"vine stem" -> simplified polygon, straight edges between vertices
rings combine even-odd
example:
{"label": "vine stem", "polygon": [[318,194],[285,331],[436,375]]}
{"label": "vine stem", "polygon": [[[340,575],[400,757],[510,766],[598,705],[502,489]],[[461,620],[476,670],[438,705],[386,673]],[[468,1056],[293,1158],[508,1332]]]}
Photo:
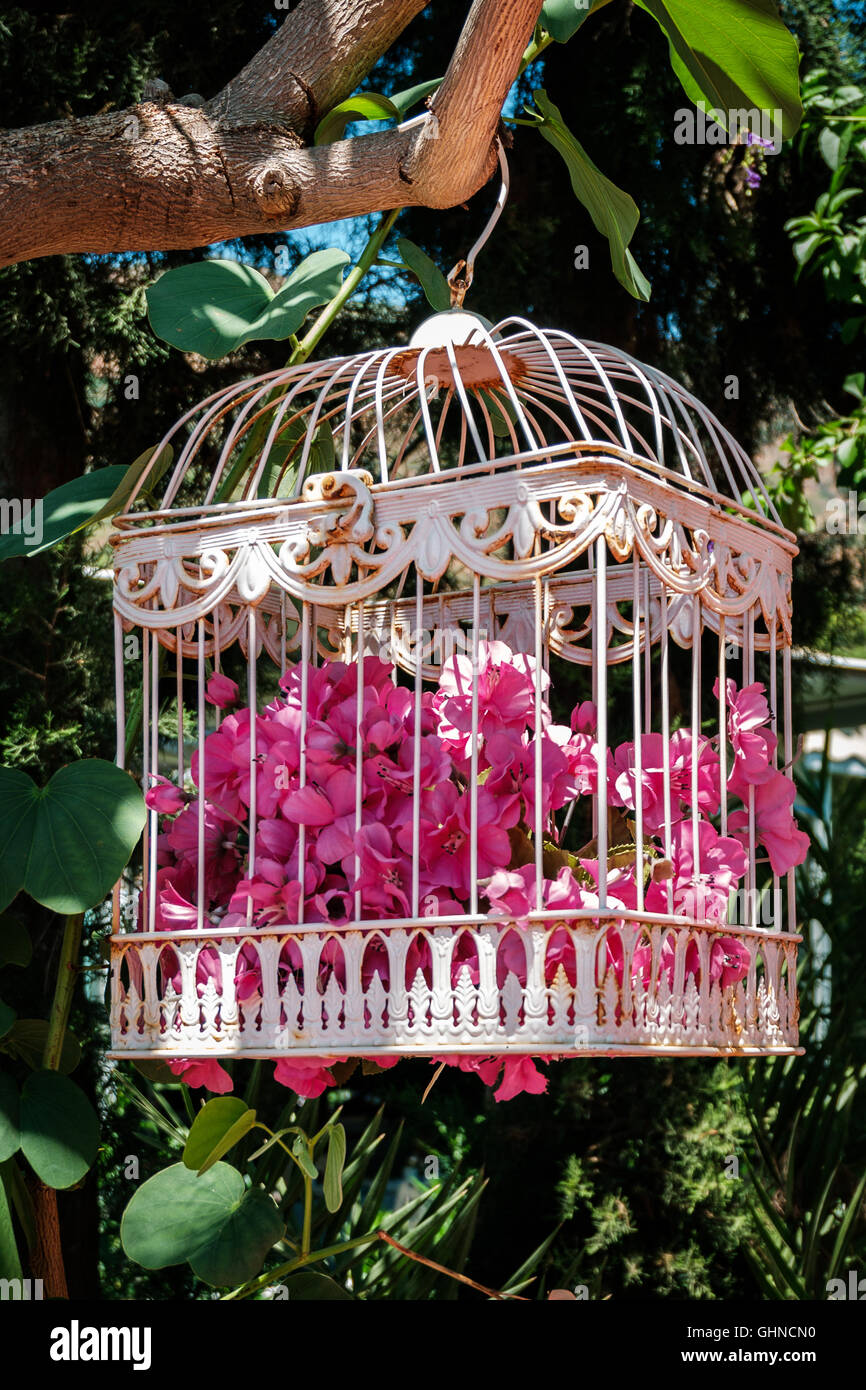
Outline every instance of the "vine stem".
{"label": "vine stem", "polygon": [[373,1244],[379,1237],[378,1231],[368,1235],[331,1245],[320,1250],[302,1254],[273,1270],[267,1272],[249,1283],[222,1296],[221,1301],[236,1301],[246,1298],[277,1281],[288,1274],[306,1266],[365,1244]]}
{"label": "vine stem", "polygon": [[78,961],[82,942],[84,913],[71,914],[65,919],[60,958],[42,1064],[45,1070],[58,1070],[75,987]]}
{"label": "vine stem", "polygon": [[[397,208],[383,215],[375,231],[371,234],[357,263],[346,277],[337,293],[322,310],[302,340],[293,339],[293,349],[286,363],[287,368],[303,363],[309,358],[344,306],[375,262],[393,226],[403,209]],[[220,485],[215,500],[222,501],[230,500],[232,492],[246,470],[248,463],[267,436],[270,422],[266,408],[257,422],[251,429],[240,453],[224,481]],[[268,399],[277,400],[281,388],[276,386]]]}
{"label": "vine stem", "polygon": [[529,1301],[517,1293],[502,1292],[489,1288],[414,1251],[398,1242],[381,1228],[369,1235],[332,1245],[311,1253],[303,1254],[222,1297],[221,1301],[235,1301],[246,1298],[291,1273],[305,1266],[362,1245],[382,1241],[396,1250],[405,1257],[425,1265],[478,1291],[497,1301]]}
{"label": "vine stem", "polygon": [[397,208],[383,215],[376,229],[371,235],[356,265],[346,277],[337,293],[319,315],[308,332],[293,351],[288,366],[306,361],[348,300],[358,287],[369,269],[375,264],[379,253],[403,209]]}
{"label": "vine stem", "polygon": [[[312,1211],[313,1199],[313,1181],[305,1171],[304,1176],[304,1210],[301,1246],[301,1257],[309,1256],[311,1244]],[[309,1157],[312,1163],[314,1146],[306,1140]]]}
{"label": "vine stem", "polygon": [[[70,914],[65,919],[59,964],[42,1062],[43,1069],[54,1072],[59,1069],[77,975],[77,968],[83,933],[84,913]],[[35,1177],[31,1184],[31,1196],[34,1208],[37,1239],[31,1259],[31,1270],[43,1279],[50,1298],[69,1298],[62,1247],[56,1191]]]}

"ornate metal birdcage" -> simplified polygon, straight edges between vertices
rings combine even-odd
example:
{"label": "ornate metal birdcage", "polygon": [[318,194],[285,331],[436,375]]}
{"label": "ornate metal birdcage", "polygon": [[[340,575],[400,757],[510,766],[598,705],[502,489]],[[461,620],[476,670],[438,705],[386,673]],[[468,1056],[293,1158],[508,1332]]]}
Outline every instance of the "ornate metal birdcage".
{"label": "ornate metal birdcage", "polygon": [[793,818],[790,569],[796,550],[748,457],[716,419],[678,383],[623,352],[513,318],[494,326],[456,309],[426,321],[410,344],[276,371],[215,394],[177,424],[150,462],[154,477],[171,441],[183,441],[157,509],[131,504],[114,534],[119,763],[124,762],[130,632],[141,640],[141,770],[150,806],[139,889],[115,896],[111,1017],[113,1056],[170,1058],[177,1067],[230,1056],[283,1059],[291,1077],[325,1074],[330,1059],[433,1057],[477,1070],[529,1056],[788,1053],[798,1050],[794,873],[807,845]]}

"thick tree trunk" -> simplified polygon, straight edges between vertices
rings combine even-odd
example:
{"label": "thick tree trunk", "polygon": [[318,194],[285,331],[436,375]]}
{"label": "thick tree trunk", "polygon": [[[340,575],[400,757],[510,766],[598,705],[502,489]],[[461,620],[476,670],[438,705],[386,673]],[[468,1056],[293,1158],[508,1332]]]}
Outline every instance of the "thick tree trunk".
{"label": "thick tree trunk", "polygon": [[30,1269],[32,1276],[43,1281],[43,1293],[46,1298],[62,1299],[69,1298],[62,1249],[56,1191],[48,1187],[37,1178],[28,1181],[33,1202],[36,1240],[30,1258]]}
{"label": "thick tree trunk", "polygon": [[0,264],[67,252],[103,253],[191,247],[262,232],[295,228],[407,205],[449,207],[464,201],[490,176],[495,160],[493,142],[502,106],[540,13],[541,0],[474,0],[455,54],[427,118],[403,128],[316,148],[304,145],[321,116],[351,93],[383,51],[424,6],[424,0],[303,0],[274,37],[220,94],[202,108],[145,102],[124,112],[65,121],[0,134]]}

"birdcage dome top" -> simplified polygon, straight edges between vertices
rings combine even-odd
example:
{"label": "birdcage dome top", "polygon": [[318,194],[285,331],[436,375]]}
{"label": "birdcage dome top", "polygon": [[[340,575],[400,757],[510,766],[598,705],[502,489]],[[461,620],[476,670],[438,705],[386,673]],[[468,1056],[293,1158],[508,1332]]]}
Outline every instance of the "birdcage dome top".
{"label": "birdcage dome top", "polygon": [[653,475],[663,484],[706,499],[727,513],[756,523],[791,541],[753,463],[731,434],[700,401],[669,376],[614,347],[582,340],[562,330],[540,328],[518,316],[493,324],[463,310],[454,310],[426,319],[407,344],[304,364],[261,375],[215,393],[180,419],[162,442],[173,445],[172,466],[156,485],[159,467],[169,456],[161,444],[140,481],[121,527],[155,523],[165,511],[186,514],[244,504],[258,511],[303,500],[316,473],[362,471],[380,488],[519,470],[591,459]]}

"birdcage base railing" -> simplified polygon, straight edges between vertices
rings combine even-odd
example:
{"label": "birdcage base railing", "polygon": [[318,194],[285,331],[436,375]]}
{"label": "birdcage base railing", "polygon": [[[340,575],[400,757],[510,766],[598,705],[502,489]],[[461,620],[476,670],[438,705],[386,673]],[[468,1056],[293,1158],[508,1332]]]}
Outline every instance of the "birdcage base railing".
{"label": "birdcage base railing", "polygon": [[122,934],[111,938],[111,1056],[155,1058],[413,1055],[528,1053],[543,1055],[766,1055],[798,1052],[795,934],[739,927],[592,919],[521,924],[498,918],[461,925],[271,927],[246,934],[203,930],[165,934]]}

